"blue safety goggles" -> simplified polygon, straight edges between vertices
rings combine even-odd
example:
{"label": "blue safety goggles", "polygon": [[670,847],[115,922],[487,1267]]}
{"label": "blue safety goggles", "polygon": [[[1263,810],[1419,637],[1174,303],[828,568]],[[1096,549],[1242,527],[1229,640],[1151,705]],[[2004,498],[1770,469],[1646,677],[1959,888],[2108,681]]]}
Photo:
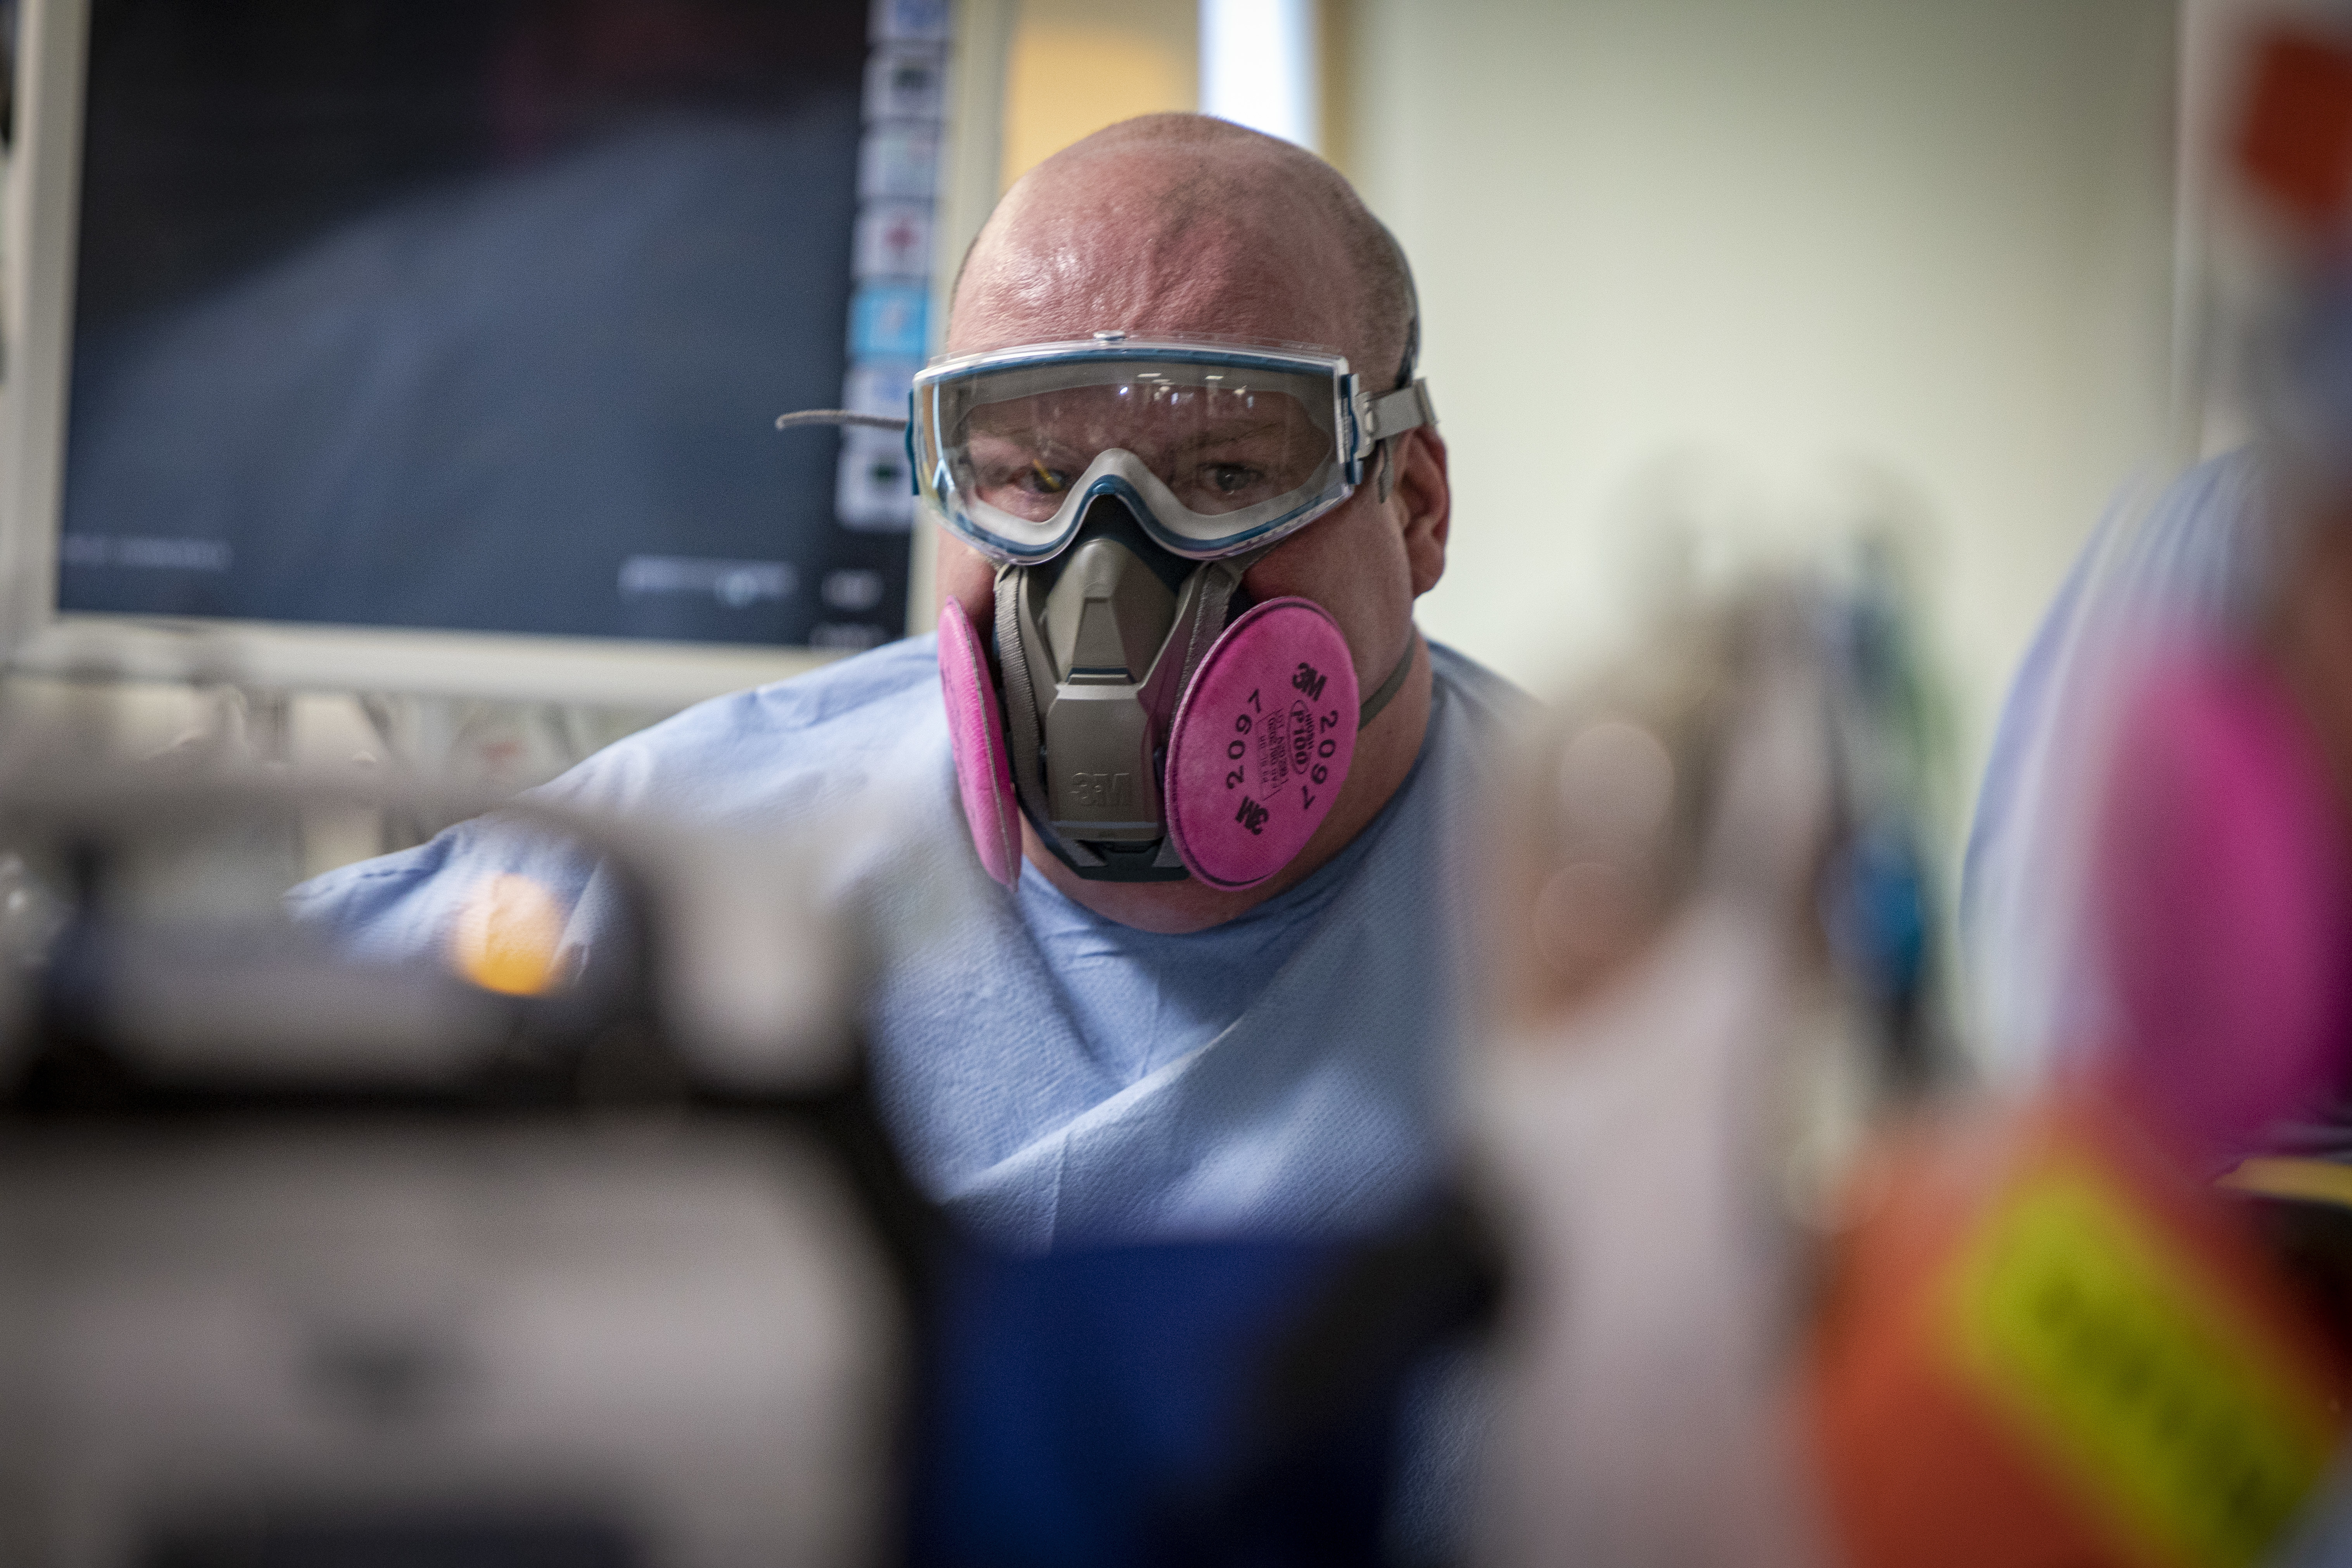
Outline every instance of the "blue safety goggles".
{"label": "blue safety goggles", "polygon": [[908,442],[919,492],[956,535],[1001,564],[1035,564],[1067,548],[1091,504],[1107,495],[1121,500],[1157,542],[1183,558],[1207,561],[1260,548],[1283,539],[1342,503],[1365,479],[1381,441],[1435,420],[1422,381],[1381,395],[1369,393],[1340,355],[1199,339],[1136,340],[1108,331],[1086,341],[1044,343],[940,360],[915,377]]}

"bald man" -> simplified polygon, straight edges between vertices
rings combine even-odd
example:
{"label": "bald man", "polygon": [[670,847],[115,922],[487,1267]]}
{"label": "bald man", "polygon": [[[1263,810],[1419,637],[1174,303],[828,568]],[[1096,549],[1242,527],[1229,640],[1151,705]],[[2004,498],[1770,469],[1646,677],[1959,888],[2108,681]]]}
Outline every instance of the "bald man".
{"label": "bald man", "polygon": [[[1009,191],[973,245],[954,288],[945,354],[918,384],[915,442],[940,539],[942,637],[908,639],[795,679],[704,704],[608,749],[546,788],[572,805],[775,829],[904,786],[901,840],[970,898],[883,892],[883,923],[911,934],[944,902],[955,918],[889,949],[867,1002],[867,1033],[884,1109],[919,1180],[977,1236],[1020,1250],[1205,1236],[1324,1237],[1375,1228],[1424,1194],[1444,1159],[1455,1013],[1454,880],[1481,772],[1526,700],[1499,679],[1419,637],[1412,605],[1443,575],[1451,516],[1445,448],[1412,374],[1419,331],[1404,258],[1339,174],[1295,146],[1205,117],[1161,114],[1111,126],[1039,165]],[[410,957],[436,948],[487,874],[522,868],[572,905],[567,939],[589,956],[609,897],[593,867],[467,824],[416,849],[329,875],[295,892],[297,912],[339,930],[361,954]]]}

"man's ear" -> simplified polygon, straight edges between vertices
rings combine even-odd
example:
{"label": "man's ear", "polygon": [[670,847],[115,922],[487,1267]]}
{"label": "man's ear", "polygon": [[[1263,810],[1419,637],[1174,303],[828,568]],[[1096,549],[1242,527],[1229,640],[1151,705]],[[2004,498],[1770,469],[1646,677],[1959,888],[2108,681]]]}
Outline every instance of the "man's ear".
{"label": "man's ear", "polygon": [[1416,598],[1433,588],[1444,574],[1450,527],[1450,486],[1445,443],[1433,427],[1423,426],[1408,431],[1392,443],[1391,461],[1395,467],[1394,487],[1390,503],[1401,528],[1412,578],[1412,593]]}

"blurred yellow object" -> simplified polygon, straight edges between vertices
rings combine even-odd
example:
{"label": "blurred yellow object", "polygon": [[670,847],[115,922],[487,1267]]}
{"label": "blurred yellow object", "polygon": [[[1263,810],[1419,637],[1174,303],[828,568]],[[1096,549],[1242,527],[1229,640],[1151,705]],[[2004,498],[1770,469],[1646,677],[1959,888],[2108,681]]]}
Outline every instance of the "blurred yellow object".
{"label": "blurred yellow object", "polygon": [[462,907],[451,937],[450,958],[457,973],[475,984],[505,994],[533,995],[551,990],[560,978],[556,955],[564,922],[556,900],[544,887],[528,877],[501,873],[482,880]]}
{"label": "blurred yellow object", "polygon": [[2218,1179],[2217,1185],[2266,1197],[2324,1202],[2352,1209],[2352,1166],[2336,1162],[2305,1158],[2257,1157],[2248,1159]]}
{"label": "blurred yellow object", "polygon": [[1007,64],[1001,182],[1004,188],[1045,157],[1108,125],[1144,113],[1192,110],[1199,106],[1197,5],[1163,0],[1023,0]]}

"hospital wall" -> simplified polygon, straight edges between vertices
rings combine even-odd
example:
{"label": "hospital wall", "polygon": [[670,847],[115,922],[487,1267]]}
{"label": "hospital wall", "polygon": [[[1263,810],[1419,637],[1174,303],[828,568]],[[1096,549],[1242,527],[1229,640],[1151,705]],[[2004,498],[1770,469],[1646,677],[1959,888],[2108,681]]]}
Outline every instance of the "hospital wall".
{"label": "hospital wall", "polygon": [[1342,5],[1327,69],[1345,106],[1330,152],[1403,241],[1420,273],[1430,378],[1452,455],[1456,504],[1449,574],[1421,611],[1424,629],[1531,686],[1554,686],[1619,643],[1648,602],[1677,580],[1862,530],[1895,534],[1951,700],[1950,833],[1958,836],[2008,677],[2073,553],[2117,488],[2170,462],[2174,6],[2148,0],[1325,0]]}

